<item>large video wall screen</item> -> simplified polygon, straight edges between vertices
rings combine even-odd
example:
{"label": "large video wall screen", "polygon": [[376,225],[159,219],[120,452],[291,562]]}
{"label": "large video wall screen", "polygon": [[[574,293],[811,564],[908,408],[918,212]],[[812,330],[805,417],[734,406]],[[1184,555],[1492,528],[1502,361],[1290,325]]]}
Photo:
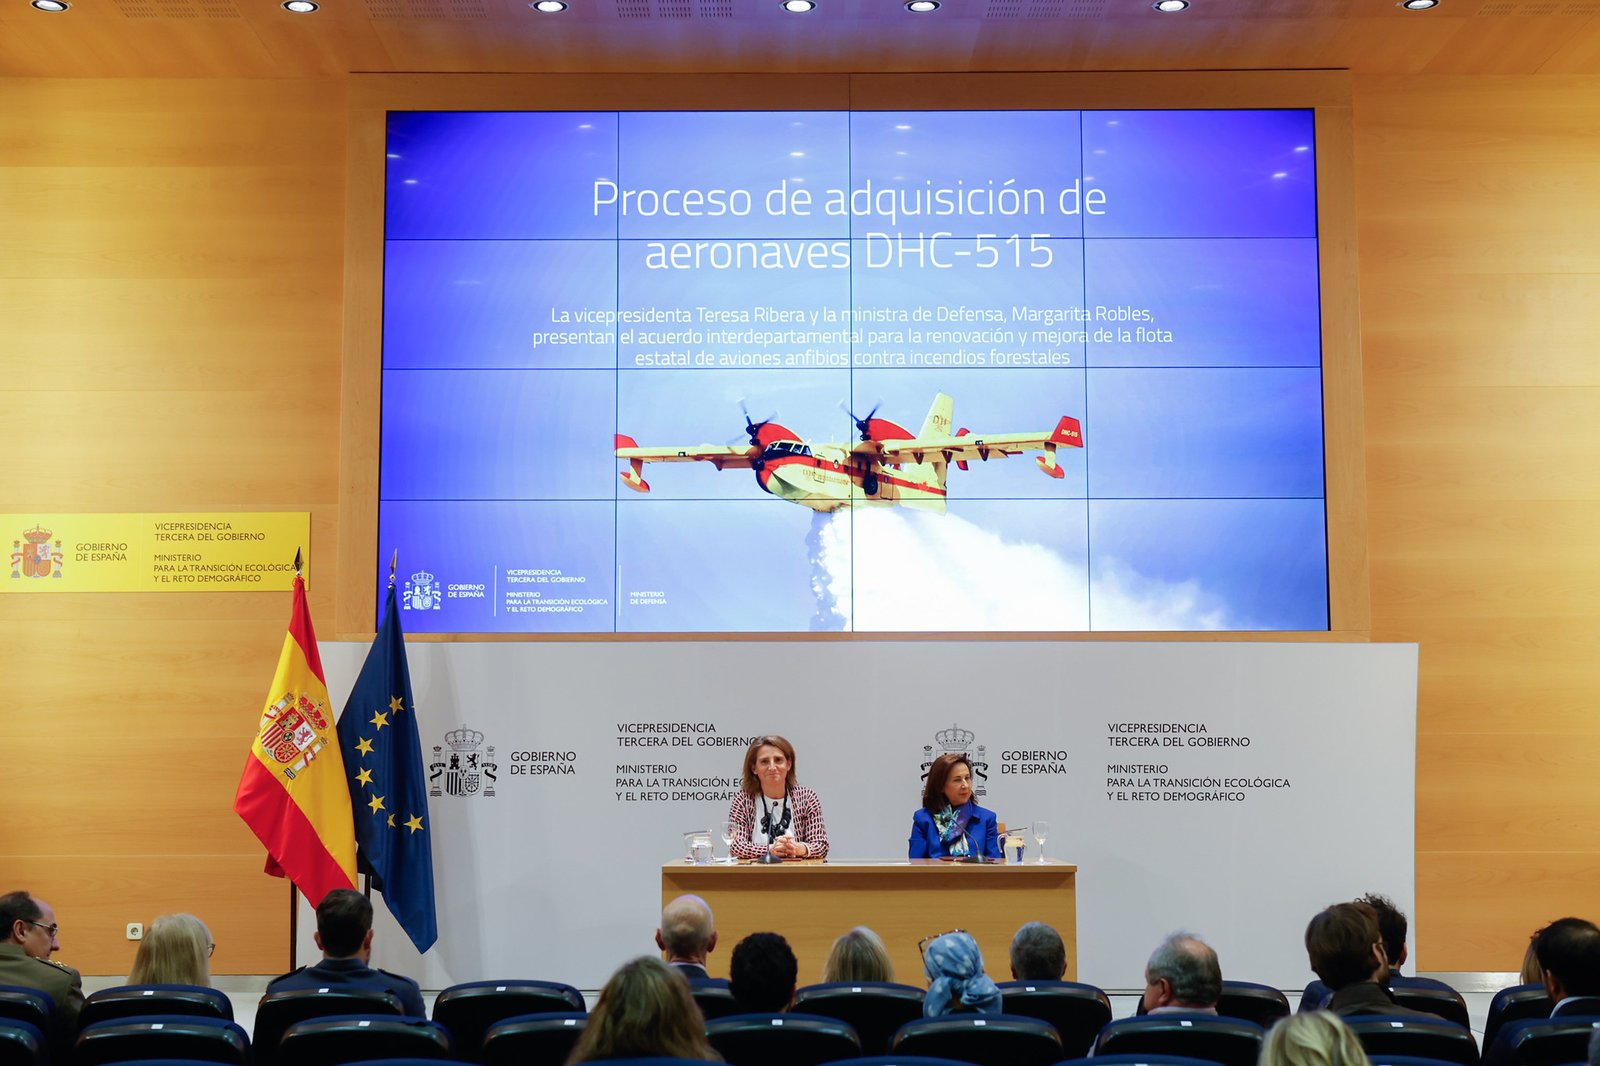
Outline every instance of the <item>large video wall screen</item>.
{"label": "large video wall screen", "polygon": [[387,140],[379,566],[398,550],[407,630],[439,633],[913,631],[1328,630],[1329,624],[1314,116],[1310,109],[976,112],[390,112]]}

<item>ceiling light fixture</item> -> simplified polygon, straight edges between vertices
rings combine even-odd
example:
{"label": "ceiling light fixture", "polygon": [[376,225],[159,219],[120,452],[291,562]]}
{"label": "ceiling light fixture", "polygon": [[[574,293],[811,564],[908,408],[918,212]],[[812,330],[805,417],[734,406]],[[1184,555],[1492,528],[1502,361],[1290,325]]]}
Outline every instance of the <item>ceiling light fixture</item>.
{"label": "ceiling light fixture", "polygon": [[1439,0],[1400,0],[1402,1],[1397,5],[1407,10],[1419,11],[1431,9],[1438,6]]}
{"label": "ceiling light fixture", "polygon": [[63,0],[31,0],[31,6],[38,10],[51,13],[58,13],[65,12],[71,5]]}
{"label": "ceiling light fixture", "polygon": [[909,0],[904,5],[907,10],[914,13],[928,13],[938,10],[941,5],[937,0]]}
{"label": "ceiling light fixture", "polygon": [[815,0],[783,0],[782,7],[787,11],[791,13],[808,13],[815,9],[816,5]]}
{"label": "ceiling light fixture", "polygon": [[311,13],[319,10],[319,5],[311,0],[286,0],[280,5],[286,10],[295,13]]}
{"label": "ceiling light fixture", "polygon": [[1155,0],[1152,6],[1156,11],[1164,13],[1173,13],[1182,11],[1190,7],[1189,0]]}
{"label": "ceiling light fixture", "polygon": [[535,10],[542,13],[557,13],[566,10],[569,5],[563,0],[533,0],[528,5]]}

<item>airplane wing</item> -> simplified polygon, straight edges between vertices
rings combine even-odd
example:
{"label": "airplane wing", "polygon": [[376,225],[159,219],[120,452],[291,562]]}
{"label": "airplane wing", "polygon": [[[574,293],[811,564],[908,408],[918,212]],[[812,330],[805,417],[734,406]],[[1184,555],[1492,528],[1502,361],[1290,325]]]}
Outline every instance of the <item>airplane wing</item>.
{"label": "airplane wing", "polygon": [[640,448],[631,437],[618,434],[615,438],[615,456],[630,461],[630,468],[619,475],[624,482],[637,491],[648,492],[650,487],[640,476],[643,464],[649,462],[679,462],[706,461],[720,469],[740,468],[749,469],[761,450],[757,447],[707,444],[679,447]]}
{"label": "airplane wing", "polygon": [[1063,476],[1055,461],[1055,453],[1058,446],[1083,448],[1083,438],[1079,420],[1064,415],[1053,431],[978,435],[963,429],[955,436],[932,436],[901,440],[861,442],[853,451],[873,455],[884,464],[936,462],[955,462],[962,470],[970,460],[983,461],[1035,451],[1045,452],[1036,459],[1041,470],[1053,477]]}

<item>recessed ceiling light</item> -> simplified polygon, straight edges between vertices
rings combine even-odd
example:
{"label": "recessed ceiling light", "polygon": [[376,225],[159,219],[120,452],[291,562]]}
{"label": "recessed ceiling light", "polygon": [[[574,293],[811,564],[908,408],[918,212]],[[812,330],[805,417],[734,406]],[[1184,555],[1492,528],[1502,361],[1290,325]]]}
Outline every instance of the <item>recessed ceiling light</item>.
{"label": "recessed ceiling light", "polygon": [[815,0],[783,0],[783,8],[787,11],[793,13],[806,13],[812,11],[816,6]]}
{"label": "recessed ceiling light", "polygon": [[32,0],[31,6],[39,10],[52,13],[57,13],[64,12],[69,8],[70,4],[62,0]]}
{"label": "recessed ceiling light", "polygon": [[938,10],[941,5],[937,0],[908,0],[905,6],[908,11],[915,13],[926,13]]}
{"label": "recessed ceiling light", "polygon": [[1439,0],[1402,0],[1398,5],[1407,10],[1427,10],[1438,6]]}
{"label": "recessed ceiling light", "polygon": [[1157,0],[1151,6],[1159,12],[1166,13],[1173,13],[1182,11],[1190,7],[1189,0]]}
{"label": "recessed ceiling light", "polygon": [[534,0],[528,5],[533,9],[542,13],[556,13],[568,9],[568,4],[562,0]]}
{"label": "recessed ceiling light", "polygon": [[284,9],[294,13],[311,13],[319,10],[319,5],[313,0],[286,0],[281,5]]}

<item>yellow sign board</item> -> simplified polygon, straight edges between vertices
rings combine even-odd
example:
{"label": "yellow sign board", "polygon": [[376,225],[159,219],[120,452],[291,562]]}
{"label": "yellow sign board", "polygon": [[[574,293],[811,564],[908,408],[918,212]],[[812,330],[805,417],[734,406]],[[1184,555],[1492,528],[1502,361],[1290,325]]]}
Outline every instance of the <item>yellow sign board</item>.
{"label": "yellow sign board", "polygon": [[8,576],[0,577],[0,593],[76,592],[286,591],[292,588],[293,562],[297,549],[309,560],[310,515],[306,512],[237,513],[81,513],[0,515],[0,535],[11,541]]}

